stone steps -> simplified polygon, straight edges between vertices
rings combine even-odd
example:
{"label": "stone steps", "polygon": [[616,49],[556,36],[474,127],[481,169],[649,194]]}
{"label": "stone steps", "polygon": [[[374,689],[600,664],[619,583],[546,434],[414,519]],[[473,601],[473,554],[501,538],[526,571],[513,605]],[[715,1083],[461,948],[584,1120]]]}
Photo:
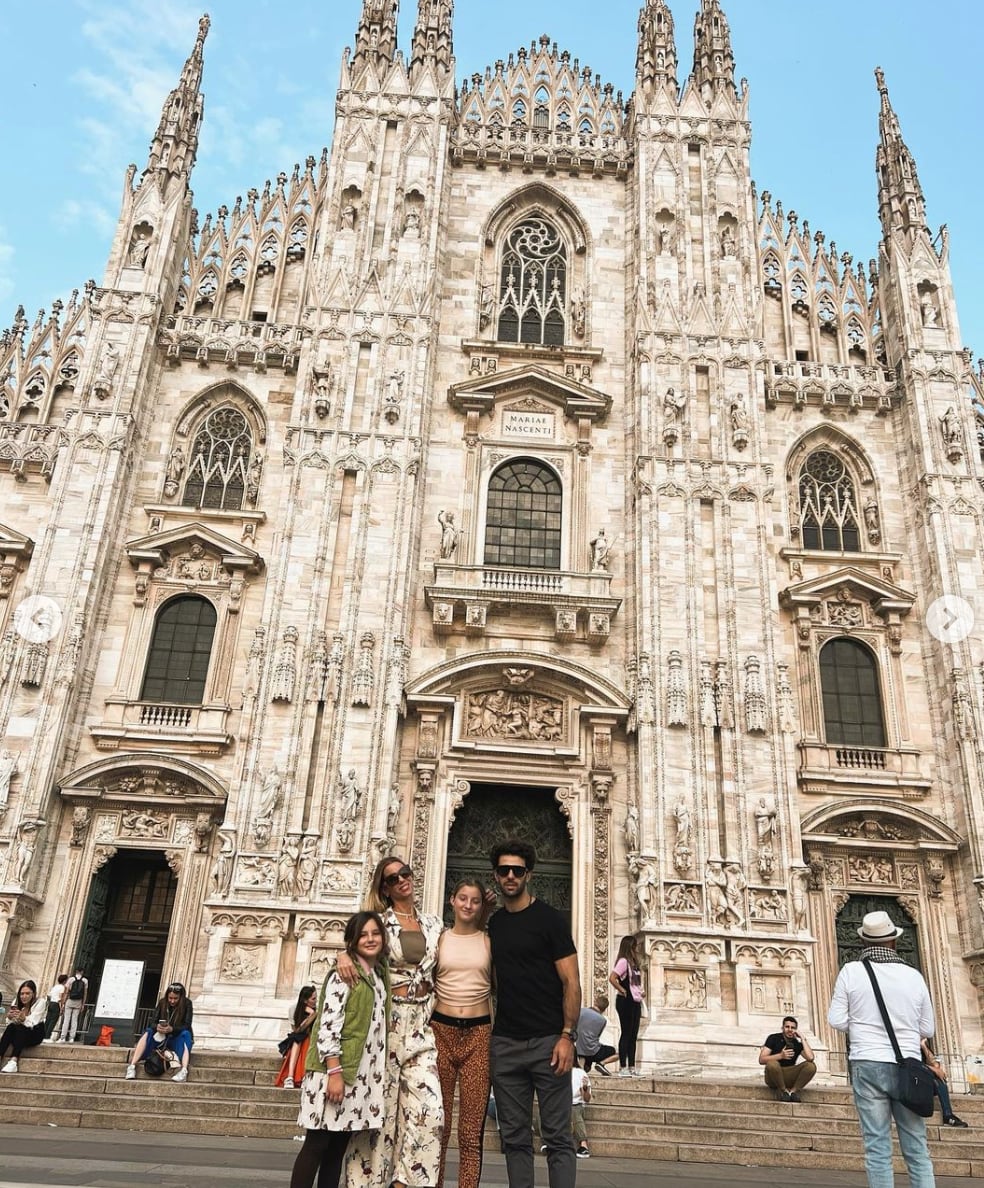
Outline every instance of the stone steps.
{"label": "stone steps", "polygon": [[[676,1162],[857,1171],[863,1168],[862,1147],[849,1090],[832,1087],[810,1087],[802,1104],[777,1102],[757,1079],[748,1083],[646,1078],[592,1078],[593,1100],[586,1113],[592,1153],[598,1157],[625,1157]],[[128,1050],[47,1044],[26,1054],[16,1081],[19,1120],[32,1124],[240,1137],[289,1138],[296,1134],[297,1092],[277,1089],[272,1084],[280,1063],[276,1056],[197,1049],[193,1054],[189,1082],[175,1085],[169,1078],[123,1080]],[[959,1095],[954,1106],[972,1130],[950,1130],[931,1120],[929,1131],[931,1150],[938,1175],[984,1178],[984,1098]],[[498,1148],[498,1134],[490,1125],[485,1136],[490,1151]],[[897,1170],[903,1169],[896,1147]]]}

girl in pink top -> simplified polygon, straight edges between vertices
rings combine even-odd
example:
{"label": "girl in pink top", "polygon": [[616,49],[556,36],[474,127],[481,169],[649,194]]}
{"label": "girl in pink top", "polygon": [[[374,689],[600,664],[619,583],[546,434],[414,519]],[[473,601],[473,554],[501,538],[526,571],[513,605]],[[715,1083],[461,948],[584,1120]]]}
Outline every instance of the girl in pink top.
{"label": "girl in pink top", "polygon": [[620,1076],[643,1075],[642,1070],[636,1068],[636,1050],[643,1000],[641,971],[636,935],[626,935],[621,939],[616,960],[608,979],[616,992],[615,1004],[620,1023],[619,1051]]}

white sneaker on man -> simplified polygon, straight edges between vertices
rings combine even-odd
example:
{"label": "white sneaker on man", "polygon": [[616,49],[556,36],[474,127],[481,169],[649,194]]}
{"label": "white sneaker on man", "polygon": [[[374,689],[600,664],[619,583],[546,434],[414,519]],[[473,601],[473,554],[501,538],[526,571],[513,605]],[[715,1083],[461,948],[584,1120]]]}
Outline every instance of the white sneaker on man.
{"label": "white sneaker on man", "polygon": [[126,1069],[125,1076],[125,1080],[134,1080],[137,1076],[137,1069],[135,1064],[129,1064]]}
{"label": "white sneaker on man", "polygon": [[175,1076],[171,1078],[173,1082],[181,1083],[187,1081],[188,1077],[188,1068],[182,1068]]}
{"label": "white sneaker on man", "polygon": [[289,1077],[284,1080],[282,1087],[285,1089],[293,1089],[296,1087],[293,1079]]}
{"label": "white sneaker on man", "polygon": [[7,1074],[18,1073],[18,1060],[15,1058],[11,1058],[3,1067],[0,1072]]}

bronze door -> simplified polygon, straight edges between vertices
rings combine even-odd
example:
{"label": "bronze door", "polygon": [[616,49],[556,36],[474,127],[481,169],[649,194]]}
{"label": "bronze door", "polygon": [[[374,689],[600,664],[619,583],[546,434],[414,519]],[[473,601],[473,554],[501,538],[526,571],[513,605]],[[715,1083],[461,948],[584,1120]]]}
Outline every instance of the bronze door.
{"label": "bronze door", "polygon": [[916,925],[909,917],[897,899],[889,896],[867,895],[851,895],[836,920],[836,932],[838,951],[838,969],[849,961],[859,960],[862,949],[867,946],[856,933],[866,914],[876,911],[886,911],[897,926],[905,928],[902,936],[898,938],[896,950],[901,957],[916,969],[921,969]]}
{"label": "bronze door", "polygon": [[487,886],[494,886],[489,855],[492,844],[508,838],[518,838],[534,844],[537,855],[537,864],[531,884],[533,893],[561,912],[571,922],[571,894],[572,844],[565,819],[554,797],[555,789],[514,785],[474,783],[458,812],[449,834],[445,887],[445,917],[451,919],[447,901],[456,882],[463,877],[477,877]]}

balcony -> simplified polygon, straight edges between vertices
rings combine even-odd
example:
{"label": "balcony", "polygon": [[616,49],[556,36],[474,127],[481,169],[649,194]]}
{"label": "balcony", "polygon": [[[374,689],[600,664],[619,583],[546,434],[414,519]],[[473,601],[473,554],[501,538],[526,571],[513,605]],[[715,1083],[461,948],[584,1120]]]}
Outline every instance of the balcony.
{"label": "balcony", "polygon": [[232,738],[227,729],[230,707],[223,705],[189,705],[108,699],[103,720],[88,727],[98,749],[107,750],[149,744],[155,749],[167,747],[179,752],[206,755],[221,755],[231,744]]}
{"label": "balcony", "polygon": [[425,586],[425,599],[432,612],[432,622],[436,635],[463,633],[470,635],[485,635],[489,618],[498,612],[523,609],[552,619],[555,637],[563,641],[581,640],[594,644],[605,643],[610,633],[610,625],[622,602],[611,595],[612,576],[605,571],[581,572],[486,566],[468,566],[442,561],[435,564],[434,584]]}
{"label": "balcony", "polygon": [[928,793],[932,782],[923,776],[920,765],[921,754],[918,750],[868,747],[802,741],[797,745],[801,756],[797,779],[803,792],[831,793],[836,792],[883,794],[887,792],[896,792],[908,797],[922,797]]}

